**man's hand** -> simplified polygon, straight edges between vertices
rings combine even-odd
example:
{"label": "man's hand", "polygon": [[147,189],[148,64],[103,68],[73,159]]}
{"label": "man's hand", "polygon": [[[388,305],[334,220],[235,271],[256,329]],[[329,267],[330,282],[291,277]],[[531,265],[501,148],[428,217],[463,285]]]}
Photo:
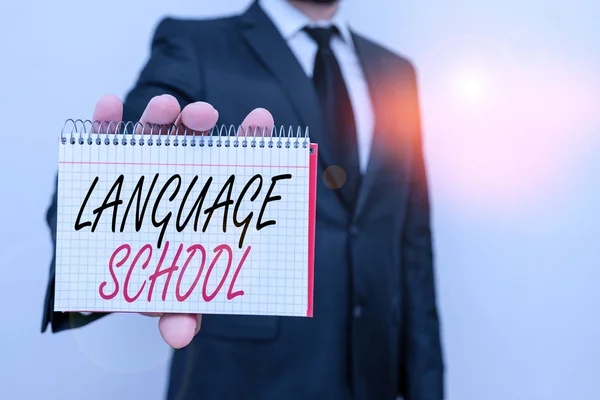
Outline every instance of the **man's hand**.
{"label": "man's hand", "polygon": [[[204,102],[198,102],[187,105],[182,111],[176,99],[170,95],[162,95],[151,98],[139,122],[142,124],[172,125],[170,124],[182,125],[194,131],[209,131],[216,125],[219,115],[212,105]],[[174,348],[181,348],[187,346],[199,331],[201,324],[201,314],[169,314],[151,313],[146,315],[159,317],[158,327],[161,335],[167,344]],[[112,95],[108,95],[101,98],[96,105],[93,118],[94,121],[121,121],[123,116],[123,105],[120,99]],[[266,110],[258,108],[249,113],[241,124],[242,129],[239,134],[255,129],[270,134],[274,124],[272,115]]]}

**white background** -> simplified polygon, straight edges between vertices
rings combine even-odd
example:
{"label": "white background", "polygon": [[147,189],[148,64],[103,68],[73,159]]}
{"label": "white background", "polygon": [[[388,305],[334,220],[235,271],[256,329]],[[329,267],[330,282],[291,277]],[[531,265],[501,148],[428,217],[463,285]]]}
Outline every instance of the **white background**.
{"label": "white background", "polygon": [[[503,1],[441,0],[345,0],[356,29],[410,57],[418,67],[427,160],[433,201],[438,286],[449,400],[551,400],[600,398],[596,384],[600,371],[600,173],[600,6],[592,0],[507,0]],[[0,399],[160,399],[164,395],[170,351],[162,342],[153,319],[123,315],[112,316],[81,330],[54,335],[39,333],[51,246],[43,216],[50,199],[57,159],[56,137],[66,118],[90,118],[96,99],[104,93],[124,94],[130,87],[147,56],[150,35],[158,19],[165,15],[199,17],[243,10],[249,0],[183,0],[25,1],[7,0],[0,3],[0,118],[2,122],[0,212],[1,266],[0,293]]]}

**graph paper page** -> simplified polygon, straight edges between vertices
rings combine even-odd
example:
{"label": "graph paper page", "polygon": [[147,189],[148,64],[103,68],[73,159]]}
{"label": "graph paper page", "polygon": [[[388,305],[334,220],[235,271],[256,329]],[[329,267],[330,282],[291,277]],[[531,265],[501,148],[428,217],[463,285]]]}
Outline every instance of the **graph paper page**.
{"label": "graph paper page", "polygon": [[316,147],[312,145],[314,154],[306,147],[229,147],[178,145],[139,145],[71,143],[59,143],[58,211],[55,289],[55,311],[203,313],[299,316],[312,316],[312,283]]}

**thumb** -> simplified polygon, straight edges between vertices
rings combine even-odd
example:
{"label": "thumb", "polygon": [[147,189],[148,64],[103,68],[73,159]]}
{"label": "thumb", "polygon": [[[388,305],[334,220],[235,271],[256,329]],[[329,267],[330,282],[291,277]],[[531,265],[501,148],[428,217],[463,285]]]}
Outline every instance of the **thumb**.
{"label": "thumb", "polygon": [[160,333],[167,344],[173,348],[178,349],[182,348],[188,345],[199,331],[201,324],[201,314],[165,314],[160,317],[158,324]]}
{"label": "thumb", "polygon": [[271,136],[274,125],[274,120],[272,114],[267,110],[263,108],[256,108],[248,114],[242,123],[237,133],[240,136],[255,136],[259,137],[264,136]]}

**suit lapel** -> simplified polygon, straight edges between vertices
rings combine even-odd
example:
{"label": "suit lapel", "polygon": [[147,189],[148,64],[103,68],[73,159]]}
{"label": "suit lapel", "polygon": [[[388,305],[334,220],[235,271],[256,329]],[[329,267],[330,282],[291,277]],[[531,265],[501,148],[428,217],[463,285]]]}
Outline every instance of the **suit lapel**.
{"label": "suit lapel", "polygon": [[[276,78],[288,97],[299,119],[309,130],[311,141],[324,144],[325,135],[324,126],[318,99],[311,80],[305,73],[295,56],[272,22],[255,1],[245,13],[241,15],[241,30],[242,36],[266,69]],[[321,167],[332,160],[329,146],[319,146],[319,157],[322,162]]]}
{"label": "suit lapel", "polygon": [[325,168],[333,163],[332,147],[327,144],[327,135],[331,134],[325,131],[324,124],[318,97],[311,80],[307,75],[286,42],[272,22],[255,1],[240,17],[240,32],[242,37],[266,70],[270,72],[277,81],[287,96],[298,119],[309,131],[311,143],[319,143],[318,153],[319,157],[317,182],[319,197],[325,200],[317,202],[317,207],[331,216],[342,221],[346,218],[340,192],[332,193],[336,202],[340,202],[338,207],[324,206],[331,190],[325,186],[321,177]]}
{"label": "suit lapel", "polygon": [[386,108],[385,90],[384,86],[390,82],[386,79],[385,65],[382,65],[382,60],[374,45],[362,37],[352,33],[352,37],[367,83],[373,107],[375,123],[368,165],[359,190],[356,201],[355,214],[358,215],[363,209],[368,196],[372,189],[382,165],[384,161],[384,157],[386,153],[385,144],[386,140],[383,136],[388,134],[387,130],[383,123],[384,119],[383,113]]}

